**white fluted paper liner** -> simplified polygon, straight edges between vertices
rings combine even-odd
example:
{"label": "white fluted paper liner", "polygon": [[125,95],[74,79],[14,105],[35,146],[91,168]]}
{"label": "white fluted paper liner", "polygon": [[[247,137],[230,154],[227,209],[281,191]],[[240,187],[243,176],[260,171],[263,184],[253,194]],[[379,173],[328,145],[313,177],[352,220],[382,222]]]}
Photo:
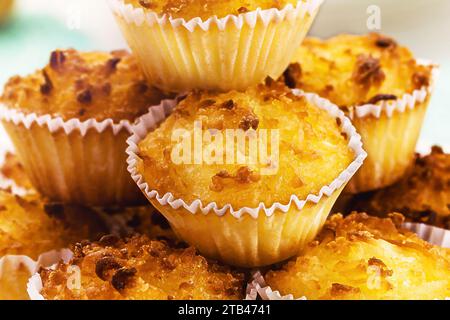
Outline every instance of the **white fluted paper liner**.
{"label": "white fluted paper liner", "polygon": [[432,74],[430,84],[428,87],[424,87],[419,90],[415,90],[411,93],[407,93],[396,100],[388,101],[384,101],[379,104],[367,104],[355,107],[350,109],[350,119],[359,118],[364,118],[370,116],[377,118],[380,118],[382,114],[386,114],[388,118],[391,118],[395,112],[403,113],[408,110],[412,110],[418,105],[426,101],[432,94],[439,74],[439,67],[430,61],[420,59],[416,61],[421,65],[426,66],[432,66]]}
{"label": "white fluted paper liner", "polygon": [[[53,200],[72,203],[107,206],[112,205],[136,205],[145,201],[126,171],[125,155],[126,139],[131,132],[133,121],[125,120],[116,122],[110,118],[100,121],[93,118],[83,121],[75,118],[67,120],[50,114],[40,115],[33,113],[28,114],[16,109],[0,104],[0,119],[14,143],[18,154],[33,185],[39,192]],[[171,110],[165,110],[166,117]]]}
{"label": "white fluted paper liner", "polygon": [[143,8],[136,8],[131,4],[127,4],[122,0],[109,0],[112,10],[117,14],[123,17],[127,23],[132,23],[139,25],[146,23],[150,26],[156,24],[163,25],[168,23],[175,27],[182,27],[192,32],[197,28],[207,31],[214,25],[223,31],[230,22],[240,29],[245,24],[254,27],[258,20],[264,21],[264,25],[268,25],[271,21],[293,20],[299,16],[303,17],[307,14],[311,15],[314,14],[324,1],[322,0],[316,0],[298,1],[297,5],[288,4],[282,9],[273,8],[269,9],[264,9],[259,8],[253,11],[248,12],[236,15],[231,14],[221,18],[213,16],[204,21],[199,17],[193,18],[187,21],[183,18],[173,18],[165,14],[160,16],[154,12],[145,12]]}
{"label": "white fluted paper liner", "polygon": [[55,268],[58,263],[62,261],[64,263],[69,263],[73,256],[73,252],[68,249],[63,249],[59,251],[52,251],[44,254],[40,256],[36,264],[35,270],[33,274],[30,278],[27,285],[27,291],[29,296],[31,300],[45,300],[41,293],[43,287],[42,280],[38,272],[40,268]]}
{"label": "white fluted paper liner", "polygon": [[257,273],[260,274],[260,272],[258,272],[253,274],[253,280],[247,284],[246,291],[246,295],[245,300],[257,300],[258,298],[257,284],[255,281],[254,277],[255,277]]}
{"label": "white fluted paper liner", "polygon": [[[48,114],[46,115],[39,115],[35,113],[27,114],[15,109],[10,109],[4,104],[0,103],[0,120],[14,123],[16,125],[24,125],[28,130],[34,123],[41,127],[46,126],[52,134],[62,129],[67,135],[68,135],[75,131],[79,132],[83,137],[91,130],[101,133],[110,128],[113,130],[114,135],[118,135],[121,131],[125,130],[130,133],[132,133],[133,122],[128,120],[122,120],[116,123],[113,119],[109,118],[99,121],[93,118],[82,121],[76,118],[65,120],[61,117],[54,117]],[[172,100],[163,100],[160,105],[169,106]],[[171,110],[166,108],[162,110],[165,114],[165,116],[170,115]],[[149,109],[150,110],[155,106],[150,106]]]}
{"label": "white fluted paper liner", "polygon": [[27,256],[21,255],[7,255],[0,258],[0,278],[2,278],[4,272],[10,273],[20,269],[20,268],[25,267],[28,272],[30,277],[36,274],[41,267],[48,268],[60,261],[69,262],[73,255],[71,251],[67,249],[60,250],[56,250],[45,253],[39,256],[36,261]]}
{"label": "white fluted paper liner", "polygon": [[[402,227],[417,234],[422,239],[434,245],[446,248],[450,248],[450,231],[424,224],[414,223],[404,223]],[[263,276],[260,271],[253,272],[252,281],[247,286],[247,300],[255,300],[259,297],[263,300],[294,300],[294,296],[290,294],[284,296],[278,291],[273,291],[266,283]],[[296,300],[307,300],[307,297],[303,297]],[[446,299],[447,301],[450,297]]]}
{"label": "white fluted paper liner", "polygon": [[85,136],[89,130],[94,130],[100,133],[104,132],[107,128],[112,128],[114,135],[116,135],[123,130],[131,132],[132,123],[127,120],[123,120],[117,123],[112,119],[109,118],[102,121],[99,121],[95,119],[89,119],[84,121],[74,118],[65,121],[62,117],[54,117],[48,114],[46,115],[39,115],[35,113],[27,114],[15,109],[10,109],[5,105],[0,103],[0,120],[14,123],[16,125],[24,125],[28,130],[34,123],[41,127],[46,126],[52,134],[62,129],[68,135],[75,131],[80,132],[82,136]]}
{"label": "white fluted paper liner", "polygon": [[253,11],[235,15],[231,14],[221,18],[213,16],[204,21],[199,17],[188,20],[172,17],[166,14],[160,15],[154,12],[125,3],[124,0],[110,0],[111,8],[128,43],[140,61],[147,79],[156,86],[169,91],[182,91],[192,89],[209,89],[227,91],[234,89],[242,90],[261,81],[268,76],[275,79],[279,77],[290,62],[295,50],[307,34],[323,0],[310,0],[298,1],[296,5],[290,4],[281,9],[257,9]]}
{"label": "white fluted paper liner", "polygon": [[156,199],[161,206],[169,206],[175,210],[182,207],[193,214],[200,213],[206,215],[210,213],[222,216],[228,212],[237,219],[241,218],[245,214],[249,214],[252,218],[257,219],[260,213],[264,213],[268,217],[272,216],[277,210],[287,213],[292,205],[297,206],[298,210],[302,210],[307,202],[311,202],[316,204],[325,196],[331,196],[338,189],[348,182],[362,165],[367,155],[362,146],[361,138],[353,126],[351,122],[340,109],[329,101],[320,97],[316,94],[304,93],[300,90],[293,90],[293,93],[299,96],[304,96],[311,103],[321,109],[326,111],[333,117],[341,119],[341,129],[349,138],[349,148],[355,153],[355,160],[333,181],[329,185],[322,187],[318,194],[310,194],[304,199],[299,199],[296,195],[292,195],[288,203],[284,204],[276,202],[268,208],[262,201],[256,208],[242,207],[244,208],[233,208],[231,204],[220,207],[214,202],[203,204],[201,199],[194,200],[192,203],[188,203],[181,199],[176,199],[171,192],[162,195],[156,190],[151,189],[142,175],[138,172],[137,165],[139,158],[138,154],[139,150],[138,144],[146,137],[148,133],[156,128],[156,126],[161,120],[156,108],[152,109],[150,113],[142,117],[133,128],[134,134],[129,138],[127,142],[129,146],[126,151],[129,156],[127,160],[128,165],[128,170],[140,189],[146,194],[149,199]]}
{"label": "white fluted paper liner", "polygon": [[252,275],[252,281],[248,284],[247,289],[247,293],[246,300],[257,300],[259,296],[263,300],[308,300],[305,296],[298,299],[295,299],[293,295],[289,294],[284,296],[278,291],[274,291],[269,287],[267,285],[265,281],[263,276],[259,270]]}
{"label": "white fluted paper liner", "polygon": [[404,223],[403,227],[415,233],[422,239],[434,245],[439,246],[445,248],[450,248],[450,230],[448,230],[428,225],[424,224],[416,223],[411,223],[407,222],[409,223]]}
{"label": "white fluted paper liner", "polygon": [[416,90],[410,94],[408,93],[396,100],[390,101],[384,101],[375,105],[369,104],[350,108],[349,115],[361,136],[369,156],[364,165],[347,185],[344,192],[353,194],[372,191],[391,185],[403,176],[411,164],[416,146],[430,99],[432,95],[438,73],[438,67],[430,62],[418,61],[421,65],[433,67],[429,86]]}

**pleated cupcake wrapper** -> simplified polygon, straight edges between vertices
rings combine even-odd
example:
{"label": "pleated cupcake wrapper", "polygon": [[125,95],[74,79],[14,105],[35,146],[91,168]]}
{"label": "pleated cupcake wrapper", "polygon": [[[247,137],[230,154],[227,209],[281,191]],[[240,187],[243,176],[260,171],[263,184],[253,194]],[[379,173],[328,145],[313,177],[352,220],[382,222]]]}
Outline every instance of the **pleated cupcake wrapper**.
{"label": "pleated cupcake wrapper", "polygon": [[252,275],[252,281],[248,283],[246,290],[246,296],[245,300],[259,300],[257,299],[264,300],[308,300],[304,297],[297,299],[295,299],[293,295],[289,294],[290,295],[283,296],[277,291],[274,292],[271,288],[267,286],[264,277],[260,271],[255,271]]}
{"label": "pleated cupcake wrapper", "polygon": [[69,263],[73,256],[73,252],[68,249],[63,249],[59,251],[52,251],[41,255],[36,263],[35,271],[30,277],[27,284],[27,290],[30,300],[45,300],[41,293],[43,286],[42,280],[38,272],[40,268],[55,269],[56,265],[60,262]]}
{"label": "pleated cupcake wrapper", "polygon": [[[400,179],[411,165],[427,109],[438,74],[438,68],[434,66],[429,87],[425,87],[420,90],[416,90],[411,94],[406,94],[401,98],[395,101],[386,101],[378,105],[365,105],[352,108],[349,115],[362,138],[368,157],[362,167],[348,184],[344,192],[353,194],[371,191],[391,185]],[[433,65],[429,62],[420,62],[424,65]]]}
{"label": "pleated cupcake wrapper", "polygon": [[229,24],[234,24],[237,28],[242,28],[244,24],[248,25],[254,29],[258,20],[262,20],[266,26],[273,21],[280,22],[286,20],[294,20],[299,16],[303,17],[307,14],[312,15],[318,10],[324,0],[316,0],[298,1],[297,5],[288,4],[282,9],[273,8],[269,9],[263,9],[259,8],[255,10],[237,15],[231,14],[221,18],[213,16],[204,21],[198,16],[187,21],[183,18],[173,18],[165,14],[160,16],[156,13],[151,11],[146,13],[143,8],[137,8],[130,4],[126,4],[124,0],[108,0],[114,12],[121,15],[128,23],[133,23],[140,25],[145,23],[150,26],[170,24],[174,27],[182,27],[193,33],[197,27],[205,31],[209,31],[213,26],[217,26],[221,30],[225,30]]}
{"label": "pleated cupcake wrapper", "polygon": [[[34,277],[38,271],[41,267],[46,268],[50,267],[58,262],[62,260],[66,262],[70,261],[73,255],[71,251],[67,249],[63,249],[61,250],[56,250],[45,253],[39,256],[36,261],[27,256],[21,255],[7,255],[0,258],[0,280],[4,277],[11,277],[13,273],[18,272],[24,268],[29,273],[29,277]],[[24,288],[24,293],[26,293],[28,288]],[[38,288],[33,285],[33,289]]]}
{"label": "pleated cupcake wrapper", "polygon": [[435,85],[439,75],[439,67],[430,61],[422,59],[418,59],[417,63],[423,66],[432,66],[431,80],[428,87],[424,87],[419,90],[415,90],[411,93],[404,94],[402,97],[396,100],[388,101],[384,101],[379,104],[367,104],[351,108],[349,116],[351,119],[364,118],[371,116],[379,119],[384,113],[389,119],[397,112],[404,113],[409,110],[413,110],[419,105],[425,102],[431,96],[434,91]]}
{"label": "pleated cupcake wrapper", "polygon": [[253,280],[248,284],[246,291],[247,293],[246,300],[256,300],[259,298],[262,300],[307,300],[306,296],[297,299],[291,294],[286,295],[282,295],[279,291],[273,291],[271,287],[267,286],[264,278],[261,272],[257,271],[252,276]]}
{"label": "pleated cupcake wrapper", "polygon": [[[259,297],[263,300],[307,300],[307,297],[302,297],[297,299],[291,294],[283,295],[278,291],[273,291],[273,289],[267,285],[263,275],[260,271],[255,271],[252,276],[252,280],[248,285],[246,291],[247,293],[246,300],[255,300]],[[422,239],[434,245],[446,248],[450,248],[450,230],[447,230],[423,224],[413,223],[404,223],[403,227],[417,234]],[[446,299],[447,301],[450,297]]]}
{"label": "pleated cupcake wrapper", "polygon": [[257,84],[268,76],[278,78],[288,65],[294,53],[308,32],[323,0],[298,1],[296,6],[290,4],[282,9],[259,9],[237,15],[228,15],[222,18],[214,16],[204,21],[199,16],[188,21],[180,18],[173,19],[167,15],[158,16],[155,12],[147,12],[130,4],[125,4],[123,0],[110,0],[111,7],[128,43],[140,61],[147,77],[150,82],[166,90],[181,91],[195,88],[228,90],[235,89],[244,89],[253,84]]}
{"label": "pleated cupcake wrapper", "polygon": [[188,203],[182,199],[176,199],[172,193],[161,194],[156,190],[151,189],[141,172],[139,172],[142,161],[139,157],[139,142],[143,140],[150,131],[154,130],[160,119],[151,112],[140,119],[133,129],[135,133],[128,141],[128,169],[133,179],[149,200],[170,222],[174,230],[181,239],[197,247],[202,254],[210,258],[218,259],[232,265],[243,267],[252,267],[272,264],[295,255],[301,247],[313,239],[324,223],[334,203],[346,184],[362,164],[366,156],[359,136],[350,121],[338,107],[314,94],[305,94],[296,89],[295,94],[304,96],[314,105],[321,109],[325,110],[332,116],[341,120],[341,130],[346,133],[349,138],[349,146],[355,153],[354,161],[333,181],[329,185],[322,187],[318,194],[310,194],[304,199],[299,199],[296,195],[292,195],[287,203],[275,203],[267,207],[262,201],[256,208],[244,207],[234,209],[230,203],[220,207],[214,202],[204,204],[200,198]]}
{"label": "pleated cupcake wrapper", "polygon": [[0,119],[14,144],[18,155],[30,179],[37,190],[54,201],[62,201],[70,203],[81,203],[85,205],[131,205],[143,203],[145,200],[130,178],[126,168],[126,156],[124,152],[126,145],[126,140],[131,132],[132,123],[126,120],[115,123],[111,118],[100,121],[93,119],[82,121],[78,119],[72,119],[65,121],[60,117],[52,117],[48,115],[27,114],[8,108],[4,105],[0,105]]}
{"label": "pleated cupcake wrapper", "polygon": [[[305,93],[299,90],[293,90],[293,93],[298,96],[303,96],[312,104],[323,110],[327,111],[332,117],[339,118],[341,122],[341,129],[349,138],[348,147],[354,152],[355,157],[351,164],[333,181],[328,185],[321,188],[319,194],[310,194],[304,199],[299,199],[296,195],[292,195],[288,203],[284,204],[276,202],[268,208],[262,201],[256,208],[251,208],[245,207],[237,209],[233,208],[231,204],[220,207],[214,202],[203,204],[201,198],[189,203],[181,199],[176,199],[171,192],[162,195],[156,190],[151,189],[140,172],[139,174],[137,166],[140,159],[138,155],[139,151],[138,144],[146,137],[148,133],[157,128],[157,124],[162,120],[159,112],[163,107],[162,105],[151,110],[148,114],[140,118],[137,123],[133,128],[133,135],[127,140],[128,146],[126,152],[129,156],[127,160],[128,166],[128,170],[140,189],[146,194],[149,199],[156,199],[161,206],[168,206],[176,210],[182,207],[186,210],[193,214],[202,213],[203,215],[212,214],[219,216],[223,216],[228,212],[234,217],[239,219],[246,213],[256,220],[261,212],[268,217],[272,216],[275,211],[288,212],[291,206],[294,205],[301,211],[308,202],[316,204],[325,196],[330,197],[335,191],[344,186],[362,165],[367,155],[363,148],[360,135],[356,131],[351,122],[339,108],[327,100],[322,98],[315,94]],[[173,106],[177,103],[173,102]]]}
{"label": "pleated cupcake wrapper", "polygon": [[351,180],[347,186],[344,192],[353,194],[370,191],[386,187],[393,184],[403,177],[406,172],[412,165],[417,144],[427,109],[427,105],[428,101],[418,104],[415,108],[403,113],[396,113],[390,118],[383,116],[377,119],[365,118],[354,118],[353,123],[362,138],[365,149],[368,153],[368,157],[362,167]]}
{"label": "pleated cupcake wrapper", "polygon": [[434,245],[450,249],[450,230],[448,230],[424,224],[416,223],[411,223],[407,222],[409,223],[404,223],[403,227],[406,229],[411,231],[415,233],[422,239]]}

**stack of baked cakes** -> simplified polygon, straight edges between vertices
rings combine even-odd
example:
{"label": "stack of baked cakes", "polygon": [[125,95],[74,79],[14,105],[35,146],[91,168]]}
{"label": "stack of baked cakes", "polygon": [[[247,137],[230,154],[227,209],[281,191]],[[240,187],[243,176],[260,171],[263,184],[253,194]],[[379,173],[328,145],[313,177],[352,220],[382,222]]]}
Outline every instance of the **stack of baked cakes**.
{"label": "stack of baked cakes", "polygon": [[[52,52],[47,66],[28,76],[10,78],[1,97],[0,118],[15,147],[16,155],[7,154],[0,175],[13,186],[0,192],[0,299],[256,299],[304,298],[309,299],[444,299],[450,296],[450,251],[443,248],[447,231],[422,224],[435,222],[448,227],[448,168],[447,154],[435,147],[431,156],[415,159],[415,148],[433,87],[436,65],[417,61],[410,52],[392,39],[375,34],[364,36],[341,36],[325,41],[305,38],[322,0],[211,1],[207,0],[111,0],[111,8],[133,52],[82,52],[59,49]],[[434,235],[435,246],[406,229],[402,213],[419,224],[410,226]],[[353,214],[329,216],[336,204]],[[421,199],[412,193],[427,188]]]}

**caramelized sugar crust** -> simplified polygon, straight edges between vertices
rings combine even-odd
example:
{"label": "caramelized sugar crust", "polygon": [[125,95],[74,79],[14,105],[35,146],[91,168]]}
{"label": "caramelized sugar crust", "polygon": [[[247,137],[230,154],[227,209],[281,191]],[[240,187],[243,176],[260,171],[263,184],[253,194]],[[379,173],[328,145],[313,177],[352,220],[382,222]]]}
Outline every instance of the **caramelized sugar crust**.
{"label": "caramelized sugar crust", "polygon": [[10,79],[5,86],[1,101],[9,107],[27,114],[34,113],[41,115],[49,114],[54,117],[58,116],[66,120],[76,118],[82,121],[92,118],[101,121],[110,118],[117,122],[124,120],[132,121],[141,115],[147,112],[149,107],[160,103],[161,99],[165,97],[163,93],[147,84],[135,58],[126,51],[100,52],[81,52],[71,49],[66,50],[57,50],[52,53],[48,64],[45,68],[25,77],[15,76]]}
{"label": "caramelized sugar crust", "polygon": [[344,109],[365,104],[379,104],[385,101],[395,100],[401,98],[406,94],[430,85],[433,67],[420,65],[414,57],[410,50],[400,45],[393,39],[383,35],[372,33],[367,35],[358,36],[354,35],[341,35],[325,40],[314,38],[307,38],[297,52],[292,64],[286,71],[283,78],[290,87],[299,88],[307,92],[314,92],[338,105]]}
{"label": "caramelized sugar crust", "polygon": [[[145,236],[137,236],[124,240],[111,236],[105,236],[97,243],[79,243],[74,248],[75,256],[69,265],[59,264],[55,270],[40,270],[43,283],[42,293],[46,299],[105,299],[109,300],[132,299],[154,300],[193,299],[242,299],[244,288],[244,275],[210,261],[196,254],[195,248],[186,249],[171,247],[164,241],[151,241]],[[78,267],[81,273],[81,288],[75,288],[66,285],[73,274],[74,266]]]}
{"label": "caramelized sugar crust", "polygon": [[[271,84],[263,84],[249,89],[245,92],[233,92],[219,94],[199,91],[192,93],[176,107],[175,111],[157,129],[150,133],[139,145],[139,155],[142,161],[137,165],[152,189],[158,190],[162,195],[170,191],[175,197],[190,202],[200,198],[204,203],[215,201],[220,207],[231,203],[235,209],[246,206],[255,207],[262,201],[269,207],[275,202],[288,203],[292,194],[296,194],[301,200],[311,193],[317,194],[323,186],[328,185],[342,173],[354,159],[354,154],[348,145],[348,137],[341,133],[340,121],[307,101],[304,97],[297,97],[285,86],[267,81]],[[250,141],[249,137],[266,147],[256,146],[257,155],[249,150]],[[247,138],[244,145],[232,136],[238,133]],[[202,146],[195,141],[199,131],[202,136]],[[247,156],[243,162],[239,155]],[[272,134],[279,137],[272,141]]]}
{"label": "caramelized sugar crust", "polygon": [[404,219],[400,214],[394,214],[389,218],[382,219],[362,214],[354,213],[345,219],[340,215],[332,216],[316,240],[309,245],[299,257],[286,264],[279,270],[269,271],[265,278],[273,290],[279,290],[283,295],[292,294],[297,298],[305,296],[309,299],[355,300],[366,299],[416,299],[420,300],[444,299],[450,296],[450,250],[436,247],[418,238],[415,234],[401,229],[400,225]]}

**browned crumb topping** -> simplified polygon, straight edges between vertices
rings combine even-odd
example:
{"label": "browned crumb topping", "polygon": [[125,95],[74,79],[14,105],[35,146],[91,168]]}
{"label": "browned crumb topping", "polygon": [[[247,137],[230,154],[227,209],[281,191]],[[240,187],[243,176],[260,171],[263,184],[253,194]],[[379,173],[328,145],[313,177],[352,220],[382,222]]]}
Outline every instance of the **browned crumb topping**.
{"label": "browned crumb topping", "polygon": [[147,84],[135,58],[125,51],[101,52],[79,52],[72,49],[66,50],[55,50],[51,54],[49,62],[45,68],[25,77],[16,76],[11,78],[5,86],[3,95],[0,100],[10,108],[14,108],[26,113],[48,114],[61,117],[66,120],[73,118],[84,120],[94,118],[100,121],[110,117],[117,122],[121,120],[132,120],[146,112],[150,106],[160,103],[161,99],[167,97],[163,93]]}
{"label": "browned crumb topping", "polygon": [[335,283],[333,283],[330,291],[331,295],[335,297],[344,296],[352,294],[352,295],[359,294],[361,289],[353,287],[341,284]]}
{"label": "browned crumb topping", "polygon": [[[165,241],[151,241],[145,236],[135,236],[125,240],[108,238],[97,243],[87,243],[79,244],[74,248],[75,256],[69,265],[60,263],[55,270],[40,270],[43,283],[42,293],[46,299],[139,299],[147,300],[154,299],[160,300],[187,299],[239,299],[243,298],[244,282],[244,275],[229,268],[207,260],[197,254],[194,248],[182,249],[170,247]],[[70,276],[69,269],[70,265],[78,266],[81,271],[81,288],[69,289],[66,284]]]}
{"label": "browned crumb topping", "polygon": [[332,216],[316,239],[298,257],[282,266],[280,270],[269,271],[264,278],[272,290],[279,290],[282,295],[292,294],[297,298],[304,296],[311,300],[321,299],[330,300],[363,300],[444,299],[450,295],[450,250],[436,247],[420,239],[414,234],[401,228],[404,217],[399,214],[391,214],[390,218],[382,219],[364,214],[354,213],[344,219],[341,214]]}
{"label": "browned crumb topping", "polygon": [[394,49],[398,46],[397,42],[394,39],[381,35],[376,39],[376,43],[375,41],[377,47],[385,49]]}
{"label": "browned crumb topping", "polygon": [[388,94],[377,94],[377,95],[371,98],[367,103],[370,104],[376,104],[381,101],[397,100],[398,98],[397,96]]}
{"label": "browned crumb topping", "polygon": [[258,181],[262,177],[258,173],[254,172],[246,166],[238,169],[236,174],[232,175],[225,170],[221,171],[212,177],[212,182],[210,188],[212,191],[219,192],[223,190],[227,184],[227,182],[230,184],[234,183],[243,184],[248,184],[253,183]]}
{"label": "browned crumb topping", "polygon": [[402,97],[406,94],[430,85],[432,73],[432,66],[425,66],[419,64],[408,49],[399,45],[394,39],[375,33],[361,36],[351,35],[341,35],[325,40],[321,40],[314,38],[307,38],[299,49],[291,65],[285,72],[282,78],[288,86],[319,94],[346,110],[352,107],[368,103],[377,103]]}
{"label": "browned crumb topping", "polygon": [[248,11],[250,10],[245,7],[241,7],[236,11],[239,11],[237,12],[241,14],[245,13],[250,12]]}
{"label": "browned crumb topping", "polygon": [[444,153],[440,147],[433,147],[431,154],[423,157],[417,154],[413,168],[399,182],[392,186],[384,189],[366,194],[357,195],[349,205],[348,211],[355,210],[364,210],[373,214],[384,216],[391,212],[395,211],[403,213],[406,217],[408,221],[431,224],[443,228],[450,229],[450,155]]}
{"label": "browned crumb topping", "polygon": [[[282,83],[267,79],[266,83],[249,88],[244,92],[233,91],[225,93],[194,91],[178,104],[173,113],[156,129],[148,134],[139,144],[139,157],[143,160],[138,163],[138,170],[143,174],[150,188],[164,194],[170,191],[175,198],[180,198],[189,203],[199,198],[204,203],[214,202],[220,207],[230,204],[235,208],[248,207],[257,207],[262,201],[269,207],[275,202],[288,203],[293,193],[302,199],[311,193],[318,193],[323,186],[331,183],[352,162],[354,155],[348,144],[348,137],[342,134],[342,128],[328,112],[317,107],[304,96],[296,96]],[[183,148],[186,144],[193,148],[195,142],[193,138],[199,128],[202,134],[210,133],[215,139],[203,139],[198,155]],[[264,143],[264,134],[267,138],[267,142],[262,148],[258,147],[259,159],[253,162],[249,144],[259,140]],[[173,138],[173,131],[185,132],[182,141]],[[192,156],[203,155],[201,161],[196,161]],[[217,149],[217,137],[224,137]],[[212,149],[216,149],[212,157],[208,157]],[[267,156],[262,155],[266,146]]]}
{"label": "browned crumb topping", "polygon": [[247,131],[251,129],[256,130],[258,129],[259,121],[258,117],[253,113],[251,113],[249,114],[244,116],[241,120],[239,124],[239,128],[244,129],[242,130]]}
{"label": "browned crumb topping", "polygon": [[147,9],[155,9],[157,6],[154,2],[153,0],[139,0],[139,4],[143,7]]}
{"label": "browned crumb topping", "polygon": [[302,72],[301,67],[299,63],[291,63],[285,71],[283,75],[284,76],[284,80],[287,86],[291,88],[296,88],[298,79],[301,79],[302,75]]}
{"label": "browned crumb topping", "polygon": [[381,84],[385,80],[385,75],[381,67],[380,60],[373,57],[369,55],[359,55],[357,61],[353,74],[353,78],[356,83],[365,87],[368,87]]}

